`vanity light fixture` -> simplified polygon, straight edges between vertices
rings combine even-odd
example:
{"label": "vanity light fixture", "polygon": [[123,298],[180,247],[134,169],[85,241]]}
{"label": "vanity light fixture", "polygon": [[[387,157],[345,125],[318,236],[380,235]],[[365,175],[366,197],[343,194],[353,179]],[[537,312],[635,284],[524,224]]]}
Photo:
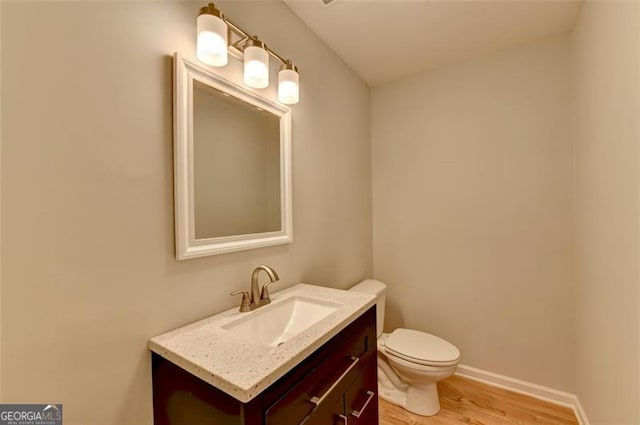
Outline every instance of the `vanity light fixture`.
{"label": "vanity light fixture", "polygon": [[[259,89],[269,87],[269,56],[275,57],[282,65],[281,69],[278,74],[278,100],[285,104],[296,104],[299,100],[299,77],[298,68],[289,60],[285,59],[270,48],[256,36],[242,29],[222,14],[212,2],[200,9],[197,19],[197,58],[205,64],[218,67],[227,65],[228,59],[228,50],[230,45],[243,53],[244,65],[244,81],[246,85]],[[232,40],[239,37],[237,41]]]}

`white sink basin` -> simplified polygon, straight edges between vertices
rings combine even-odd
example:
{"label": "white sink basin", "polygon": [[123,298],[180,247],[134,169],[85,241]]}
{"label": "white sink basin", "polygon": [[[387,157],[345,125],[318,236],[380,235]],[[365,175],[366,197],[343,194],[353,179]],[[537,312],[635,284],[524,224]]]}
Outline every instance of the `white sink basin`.
{"label": "white sink basin", "polygon": [[263,307],[251,313],[247,313],[247,317],[242,318],[222,326],[222,328],[242,338],[268,346],[276,347],[286,342],[339,309],[342,304],[300,296],[293,296],[280,302]]}

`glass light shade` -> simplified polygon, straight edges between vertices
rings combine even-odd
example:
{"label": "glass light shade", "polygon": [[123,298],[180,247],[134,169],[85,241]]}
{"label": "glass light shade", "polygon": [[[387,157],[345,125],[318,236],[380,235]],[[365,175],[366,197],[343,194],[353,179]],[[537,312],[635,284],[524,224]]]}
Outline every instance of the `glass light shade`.
{"label": "glass light shade", "polygon": [[266,50],[263,48],[255,46],[250,46],[245,48],[244,53],[244,82],[249,86],[255,88],[266,88],[269,83],[269,68],[268,64],[269,56]]}
{"label": "glass light shade", "polygon": [[278,97],[279,101],[285,104],[295,104],[299,102],[299,75],[296,71],[289,69],[282,69],[278,75],[279,84],[278,87]]}
{"label": "glass light shade", "polygon": [[227,24],[220,18],[211,14],[205,13],[197,16],[197,56],[200,61],[208,65],[218,67],[226,65],[228,61],[227,28]]}

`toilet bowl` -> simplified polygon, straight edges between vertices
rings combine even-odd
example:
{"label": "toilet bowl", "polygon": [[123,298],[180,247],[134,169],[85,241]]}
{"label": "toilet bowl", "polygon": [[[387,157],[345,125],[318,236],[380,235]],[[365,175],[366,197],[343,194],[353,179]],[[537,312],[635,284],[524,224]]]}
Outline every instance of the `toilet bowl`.
{"label": "toilet bowl", "polygon": [[386,284],[369,278],[351,288],[352,291],[368,293],[376,296],[378,342],[378,388],[380,397],[413,413],[425,416],[435,415],[440,409],[437,387],[437,382],[447,378],[454,373],[459,362],[460,352],[454,345],[436,336],[416,330],[399,328],[390,333],[382,333],[384,319],[386,296]]}

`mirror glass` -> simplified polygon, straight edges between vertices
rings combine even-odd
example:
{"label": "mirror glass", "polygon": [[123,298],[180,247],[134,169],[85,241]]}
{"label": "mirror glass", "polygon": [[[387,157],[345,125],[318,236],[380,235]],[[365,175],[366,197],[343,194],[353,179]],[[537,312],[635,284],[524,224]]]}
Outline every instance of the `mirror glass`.
{"label": "mirror glass", "polygon": [[203,239],[224,236],[271,232],[281,230],[280,212],[280,134],[279,129],[280,117],[231,96],[199,81],[193,81],[193,133],[194,177],[195,239]]}
{"label": "mirror glass", "polygon": [[291,242],[292,238],[290,149],[291,143],[291,114],[290,109],[222,78],[176,54],[175,59],[174,161],[175,173],[176,255],[179,260]]}

